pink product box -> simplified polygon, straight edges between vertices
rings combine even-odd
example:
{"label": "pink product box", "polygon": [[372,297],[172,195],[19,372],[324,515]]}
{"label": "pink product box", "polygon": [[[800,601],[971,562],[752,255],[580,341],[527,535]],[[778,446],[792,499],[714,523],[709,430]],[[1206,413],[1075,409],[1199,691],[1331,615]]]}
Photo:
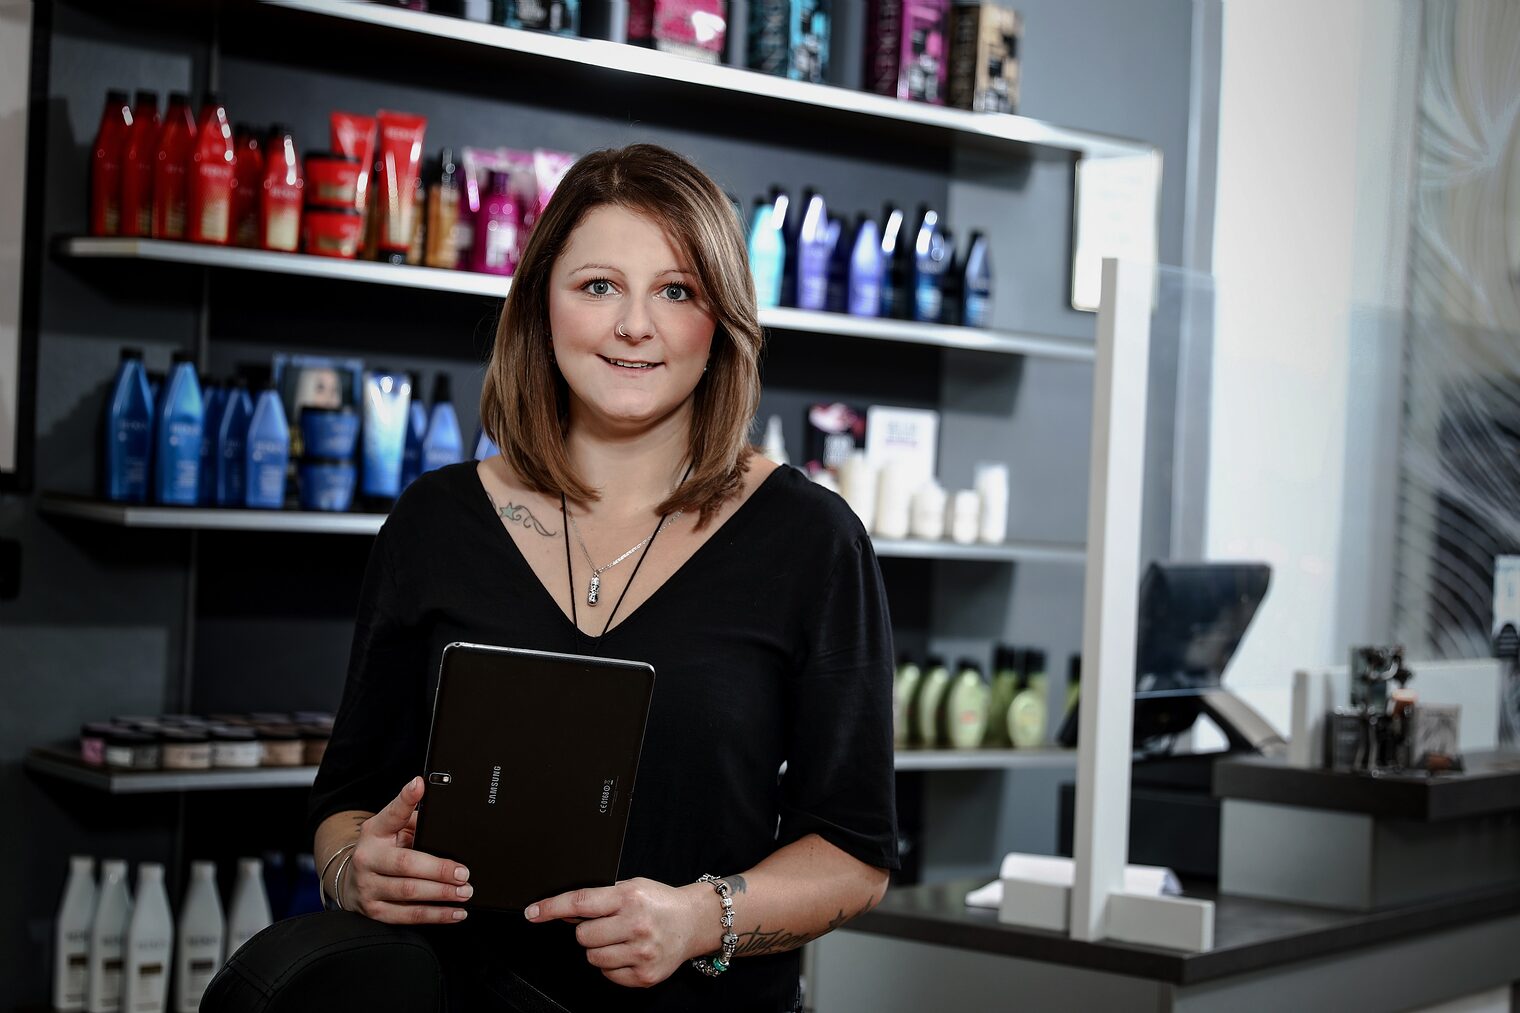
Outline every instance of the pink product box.
{"label": "pink product box", "polygon": [[704,62],[721,63],[725,51],[727,26],[724,0],[630,0],[628,18],[628,38],[630,42]]}
{"label": "pink product box", "polygon": [[950,0],[871,0],[867,37],[866,90],[907,100],[944,106],[946,99]]}

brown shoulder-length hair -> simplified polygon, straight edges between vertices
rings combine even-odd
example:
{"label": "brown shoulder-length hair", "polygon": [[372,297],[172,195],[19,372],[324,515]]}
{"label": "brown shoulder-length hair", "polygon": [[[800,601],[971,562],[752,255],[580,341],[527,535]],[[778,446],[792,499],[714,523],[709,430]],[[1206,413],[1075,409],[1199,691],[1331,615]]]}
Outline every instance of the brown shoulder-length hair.
{"label": "brown shoulder-length hair", "polygon": [[716,183],[686,157],[654,144],[637,144],[585,155],[567,172],[534,227],[515,274],[498,328],[480,403],[481,424],[516,473],[531,489],[585,503],[600,498],[572,469],[565,442],[569,390],[551,355],[549,309],[549,275],[573,231],[589,211],[604,205],[619,205],[658,223],[699,281],[698,297],[717,321],[709,365],[695,389],[689,449],[690,474],[656,510],[698,512],[702,524],[739,488],[750,450],[748,433],[760,399],[759,363],[763,340],[744,238],[732,206]]}

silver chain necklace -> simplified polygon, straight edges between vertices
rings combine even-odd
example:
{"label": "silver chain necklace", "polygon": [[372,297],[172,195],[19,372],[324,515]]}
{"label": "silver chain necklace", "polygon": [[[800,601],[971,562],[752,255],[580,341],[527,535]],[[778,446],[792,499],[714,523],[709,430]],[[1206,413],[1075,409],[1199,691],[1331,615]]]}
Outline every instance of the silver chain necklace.
{"label": "silver chain necklace", "polygon": [[651,534],[610,562],[600,567],[596,567],[573,517],[567,510],[565,515],[588,564],[592,571],[586,599],[588,606],[594,606],[598,603],[601,574],[624,561],[645,546],[669,524],[681,515],[684,511],[677,511],[664,517]]}

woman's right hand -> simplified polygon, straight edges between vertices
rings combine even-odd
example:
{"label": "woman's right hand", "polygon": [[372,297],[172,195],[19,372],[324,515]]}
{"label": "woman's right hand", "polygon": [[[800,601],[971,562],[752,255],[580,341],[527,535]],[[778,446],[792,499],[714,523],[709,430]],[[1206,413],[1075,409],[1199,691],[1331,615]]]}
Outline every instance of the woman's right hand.
{"label": "woman's right hand", "polygon": [[468,870],[461,864],[413,850],[417,814],[416,808],[424,793],[424,780],[417,776],[380,812],[362,822],[357,846],[342,873],[341,895],[346,908],[381,922],[393,924],[451,924],[464,919],[468,913],[457,905],[468,899],[474,891],[468,883]]}

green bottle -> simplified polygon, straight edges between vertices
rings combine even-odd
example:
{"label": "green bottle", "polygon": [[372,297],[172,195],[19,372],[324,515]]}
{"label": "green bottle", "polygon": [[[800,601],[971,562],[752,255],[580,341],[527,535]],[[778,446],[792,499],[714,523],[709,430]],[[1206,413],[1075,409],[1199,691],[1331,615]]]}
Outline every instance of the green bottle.
{"label": "green bottle", "polygon": [[1023,651],[1006,645],[999,645],[995,651],[994,671],[989,706],[989,719],[982,745],[988,748],[1008,748],[1012,745],[1008,730],[1007,713],[1019,688],[1019,672]]}
{"label": "green bottle", "polygon": [[894,747],[901,748],[911,745],[913,730],[910,719],[911,705],[922,684],[922,672],[919,666],[905,654],[900,659],[894,679],[893,714]]}
{"label": "green bottle", "polygon": [[1068,679],[1066,689],[1066,695],[1065,714],[1070,714],[1077,704],[1080,694],[1081,668],[1081,654],[1071,656],[1069,662]]}
{"label": "green bottle", "polygon": [[1037,748],[1045,742],[1047,679],[1044,669],[1045,665],[1044,652],[1031,649],[1025,653],[1025,666],[1020,691],[1016,694],[1008,713],[1008,726],[1009,734],[1015,748]]}
{"label": "green bottle", "polygon": [[958,673],[946,693],[941,708],[940,726],[941,740],[958,750],[974,749],[980,747],[988,723],[991,688],[979,664],[971,658],[960,660]]}
{"label": "green bottle", "polygon": [[941,744],[937,732],[937,717],[946,691],[951,681],[951,673],[941,657],[930,657],[926,663],[927,671],[922,681],[920,690],[911,707],[912,723],[917,738],[913,744],[928,748],[938,748]]}

